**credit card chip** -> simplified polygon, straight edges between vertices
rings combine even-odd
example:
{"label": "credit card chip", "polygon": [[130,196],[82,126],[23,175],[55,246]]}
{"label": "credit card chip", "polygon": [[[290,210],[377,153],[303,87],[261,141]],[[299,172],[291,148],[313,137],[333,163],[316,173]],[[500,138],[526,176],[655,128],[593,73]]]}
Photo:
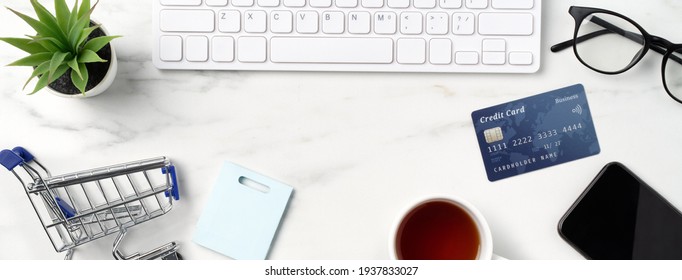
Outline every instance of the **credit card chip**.
{"label": "credit card chip", "polygon": [[484,135],[485,139],[488,144],[503,140],[504,139],[501,127],[496,127],[494,128],[488,129],[484,131]]}

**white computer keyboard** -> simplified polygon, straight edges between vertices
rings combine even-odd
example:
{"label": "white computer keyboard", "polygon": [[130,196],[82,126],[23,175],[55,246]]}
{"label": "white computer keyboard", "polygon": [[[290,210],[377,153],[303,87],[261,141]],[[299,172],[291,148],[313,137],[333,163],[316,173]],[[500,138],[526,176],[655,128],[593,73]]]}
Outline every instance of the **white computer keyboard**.
{"label": "white computer keyboard", "polygon": [[153,62],[156,67],[163,69],[239,70],[334,71],[430,72],[507,73],[532,73],[538,70],[540,65],[541,13],[541,0],[153,0],[153,33],[154,37]]}

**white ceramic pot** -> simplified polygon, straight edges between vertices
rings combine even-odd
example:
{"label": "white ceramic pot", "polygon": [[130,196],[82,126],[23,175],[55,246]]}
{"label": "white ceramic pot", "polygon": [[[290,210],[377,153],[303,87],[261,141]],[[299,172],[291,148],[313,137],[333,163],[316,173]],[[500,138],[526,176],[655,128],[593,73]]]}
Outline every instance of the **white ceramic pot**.
{"label": "white ceramic pot", "polygon": [[[72,98],[87,98],[96,96],[102,93],[108,89],[113,82],[116,76],[117,72],[117,59],[115,50],[113,44],[110,43],[111,53],[110,63],[109,68],[102,81],[97,85],[83,94],[65,94],[55,90],[48,86],[44,88],[53,94],[61,97]],[[104,32],[105,36],[109,36],[109,32],[102,26],[99,28]]]}

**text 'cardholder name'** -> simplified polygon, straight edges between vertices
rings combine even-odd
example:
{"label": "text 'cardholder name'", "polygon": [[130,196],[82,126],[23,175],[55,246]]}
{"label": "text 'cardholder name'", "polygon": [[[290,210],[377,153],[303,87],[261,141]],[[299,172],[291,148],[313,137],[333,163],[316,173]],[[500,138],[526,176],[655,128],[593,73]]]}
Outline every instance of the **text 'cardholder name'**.
{"label": "text 'cardholder name'", "polygon": [[586,157],[598,154],[600,149],[584,88],[581,84],[571,86],[479,110],[472,113],[472,118],[488,179],[494,181],[529,172]]}

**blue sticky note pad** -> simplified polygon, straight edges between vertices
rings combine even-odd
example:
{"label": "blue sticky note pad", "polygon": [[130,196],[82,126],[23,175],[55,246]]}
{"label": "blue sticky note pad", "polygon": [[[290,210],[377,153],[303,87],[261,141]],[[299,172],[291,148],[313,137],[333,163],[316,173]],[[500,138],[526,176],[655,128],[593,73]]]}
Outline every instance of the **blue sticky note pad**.
{"label": "blue sticky note pad", "polygon": [[289,200],[293,190],[292,187],[230,162],[225,162],[207,203],[197,224],[193,239],[195,243],[223,254],[234,259],[245,260],[263,260],[267,257],[271,244]]}
{"label": "blue sticky note pad", "polygon": [[598,154],[600,149],[584,88],[581,84],[571,86],[503,104],[479,110],[472,113],[472,118],[488,179],[494,181],[529,172],[586,157]]}

